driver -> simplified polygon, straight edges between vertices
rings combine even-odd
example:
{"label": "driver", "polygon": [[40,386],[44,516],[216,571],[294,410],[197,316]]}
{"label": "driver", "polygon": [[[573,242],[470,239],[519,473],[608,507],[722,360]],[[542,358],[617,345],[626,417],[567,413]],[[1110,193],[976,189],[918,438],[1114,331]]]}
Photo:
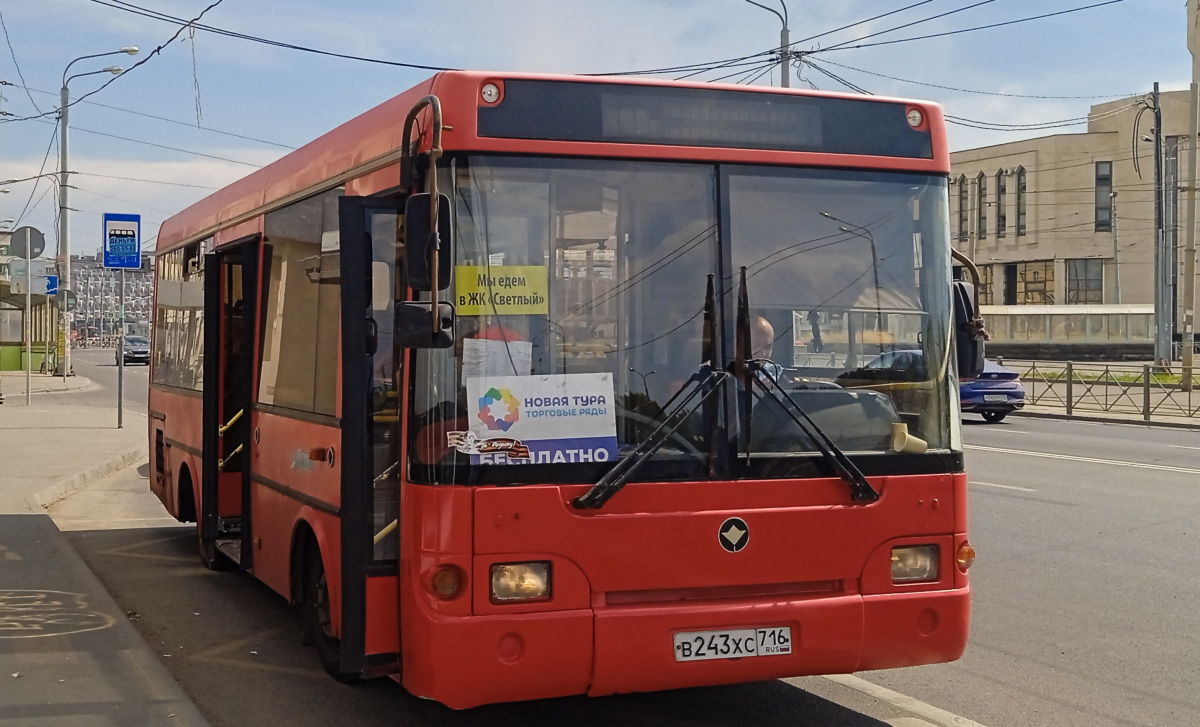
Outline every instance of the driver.
{"label": "driver", "polygon": [[763,315],[757,315],[750,321],[751,359],[758,363],[756,374],[764,384],[769,384],[768,378],[772,381],[778,382],[783,373],[783,367],[771,360],[775,335],[774,327]]}

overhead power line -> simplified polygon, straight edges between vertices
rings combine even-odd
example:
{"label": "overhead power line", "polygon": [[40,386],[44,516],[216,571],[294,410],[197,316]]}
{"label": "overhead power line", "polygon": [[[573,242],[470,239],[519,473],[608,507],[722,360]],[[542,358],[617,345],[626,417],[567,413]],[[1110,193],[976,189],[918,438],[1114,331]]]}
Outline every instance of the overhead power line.
{"label": "overhead power line", "polygon": [[[714,70],[730,66],[741,61],[760,58],[778,53],[778,47],[741,57],[685,65],[653,69],[584,74],[582,75],[602,76],[648,75],[700,70]],[[789,48],[801,44],[810,42],[819,38],[886,17],[932,2],[934,0],[921,0],[912,4],[805,38],[789,43]]]}
{"label": "overhead power line", "polygon": [[[143,58],[128,69],[114,76],[97,88],[67,103],[67,107],[73,106],[81,102],[85,99],[100,92],[119,79],[147,63],[162,52],[162,50],[176,40],[186,28],[196,23],[207,13],[221,4],[225,0],[216,0],[201,11],[192,21],[180,21],[184,23],[167,41],[153,49]],[[60,112],[60,108],[51,111],[43,112],[33,116],[17,117],[4,120],[0,123],[10,123],[16,121],[22,121],[39,119]]]}
{"label": "overhead power line", "polygon": [[[86,104],[174,124],[218,134],[291,150],[295,150],[295,147],[280,143],[204,126],[134,110],[93,101],[82,101]],[[18,86],[25,89],[27,93],[31,91],[45,95],[58,96],[56,93],[12,83],[0,81],[0,85],[7,85]]]}
{"label": "overhead power line", "polygon": [[35,183],[25,204],[20,214],[16,215],[16,220],[14,224],[14,229],[18,227],[26,214],[30,209],[39,185],[45,174],[45,169],[50,156],[51,151],[54,147],[58,136],[57,126],[52,133],[43,158],[37,177],[35,177]]}
{"label": "overhead power line", "polygon": [[[23,85],[25,82],[22,72],[9,36],[6,24],[4,20],[2,12],[0,12],[0,27],[3,31],[4,37],[14,63],[14,67]],[[26,89],[26,93],[31,103],[36,110],[41,114],[41,110],[37,104]]]}
{"label": "overhead power line", "polygon": [[1005,97],[1054,100],[1094,100],[1112,98],[1124,98],[1141,95],[1137,93],[1105,94],[1101,95],[1045,95],[1023,94],[977,90],[954,87],[902,78],[846,65],[822,58],[821,63],[869,75],[909,84],[965,93]]}
{"label": "overhead power line", "polygon": [[835,50],[844,50],[850,48],[866,48],[948,36],[1011,25],[1064,15],[1123,2],[1127,0],[1105,0],[1107,1],[1061,11],[996,23],[926,35],[878,42],[849,45],[844,44],[833,47],[812,51],[809,53],[823,53]]}
{"label": "overhead power line", "polygon": [[[261,165],[182,148],[159,144],[142,140],[84,128],[72,126],[70,132],[79,132],[92,134],[152,147],[175,151],[191,155],[257,168],[261,168]],[[38,120],[41,123],[58,125],[53,122],[46,120]]]}
{"label": "overhead power line", "polygon": [[216,190],[220,188],[216,187],[159,180],[109,175],[81,172],[71,172],[76,175],[134,182],[202,189],[207,190]]}
{"label": "overhead power line", "polygon": [[89,0],[93,3],[163,22],[181,25],[180,32],[187,27],[229,37],[292,50],[332,57],[391,66],[437,71],[456,70],[448,67],[388,60],[328,51],[270,39],[228,30],[187,20],[118,0]]}
{"label": "overhead power line", "polygon": [[835,50],[841,47],[854,43],[858,43],[864,40],[882,35],[923,23],[942,18],[951,15],[995,2],[997,0],[982,0],[973,4],[921,19],[887,29],[875,32],[851,41],[845,41],[826,48],[824,50]]}

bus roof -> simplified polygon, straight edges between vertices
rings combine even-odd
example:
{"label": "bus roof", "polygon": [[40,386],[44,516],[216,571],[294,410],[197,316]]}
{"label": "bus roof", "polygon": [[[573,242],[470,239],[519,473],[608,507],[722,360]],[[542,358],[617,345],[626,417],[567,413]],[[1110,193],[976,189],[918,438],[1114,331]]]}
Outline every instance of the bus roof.
{"label": "bus roof", "polygon": [[[157,250],[165,251],[255,217],[268,210],[374,172],[393,174],[395,187],[400,186],[398,164],[404,118],[420,98],[432,93],[441,99],[444,123],[443,150],[461,151],[762,164],[849,167],[949,174],[949,159],[941,108],[931,102],[808,90],[635,78],[448,71],[438,74],[354,118],[274,162],[217,191],[163,222],[158,239]],[[879,135],[877,128],[854,124],[856,109],[881,109],[888,106],[888,126],[893,135],[916,131],[927,135],[922,154],[881,154],[877,145],[848,144],[846,140],[867,140]],[[607,113],[636,119],[611,139],[602,138],[598,111],[593,134],[580,130],[581,121],[569,112],[594,101],[597,110],[617,94],[626,106]],[[804,129],[814,127],[813,107],[828,106],[825,129],[838,129],[843,143],[825,148],[805,144]],[[764,143],[740,143],[746,134],[733,126],[744,121],[748,109],[765,106],[748,94],[771,96],[769,117],[759,113]],[[646,134],[645,117],[657,111],[663,114],[657,129],[669,129],[673,136]],[[714,121],[722,129],[684,129],[698,114]],[[490,82],[501,89],[501,98],[492,104],[481,99],[481,88]],[[922,120],[916,129],[893,128],[915,108]],[[774,139],[797,138],[790,148],[765,148]],[[571,103],[548,103],[559,94],[570,94]],[[713,141],[712,134],[726,134],[730,138]],[[503,96],[505,88],[512,88],[511,101]]]}

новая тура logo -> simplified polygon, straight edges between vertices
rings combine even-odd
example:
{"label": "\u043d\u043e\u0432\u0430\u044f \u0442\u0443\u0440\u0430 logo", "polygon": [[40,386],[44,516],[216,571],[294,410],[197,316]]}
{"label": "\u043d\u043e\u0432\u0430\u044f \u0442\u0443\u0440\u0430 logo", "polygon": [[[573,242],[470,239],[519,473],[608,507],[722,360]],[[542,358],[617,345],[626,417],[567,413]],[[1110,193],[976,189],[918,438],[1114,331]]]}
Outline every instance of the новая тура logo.
{"label": "\u043d\u043e\u0432\u0430\u044f \u0442\u0443\u0440\u0430 logo", "polygon": [[508,388],[492,388],[480,397],[478,418],[489,430],[498,431],[508,431],[520,418],[519,402]]}

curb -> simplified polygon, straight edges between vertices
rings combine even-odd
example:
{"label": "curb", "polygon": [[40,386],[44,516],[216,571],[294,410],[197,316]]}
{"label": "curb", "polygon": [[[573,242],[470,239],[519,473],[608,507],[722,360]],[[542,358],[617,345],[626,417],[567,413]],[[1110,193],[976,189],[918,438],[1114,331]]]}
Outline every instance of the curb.
{"label": "curb", "polygon": [[[101,388],[93,380],[82,377],[73,377],[82,382],[70,387],[60,388],[38,388],[32,389],[31,394],[36,395],[44,394],[75,393],[91,390],[97,388]],[[0,392],[0,404],[3,404],[6,397],[23,397],[25,394],[24,388],[18,391],[12,391]]]}
{"label": "curb", "polygon": [[62,479],[50,486],[30,495],[32,502],[36,504],[41,511],[45,511],[51,505],[69,496],[93,482],[103,478],[148,456],[148,447],[139,445],[103,462],[99,463],[84,471]]}
{"label": "curb", "polygon": [[1143,419],[1123,418],[1114,418],[1086,415],[1070,415],[1046,412],[1040,412],[1027,410],[1013,411],[1011,416],[1017,416],[1046,419],[1070,421],[1080,421],[1098,423],[1121,424],[1126,425],[1168,428],[1195,431],[1200,431],[1200,423],[1194,424],[1180,423],[1158,420],[1147,421]]}

